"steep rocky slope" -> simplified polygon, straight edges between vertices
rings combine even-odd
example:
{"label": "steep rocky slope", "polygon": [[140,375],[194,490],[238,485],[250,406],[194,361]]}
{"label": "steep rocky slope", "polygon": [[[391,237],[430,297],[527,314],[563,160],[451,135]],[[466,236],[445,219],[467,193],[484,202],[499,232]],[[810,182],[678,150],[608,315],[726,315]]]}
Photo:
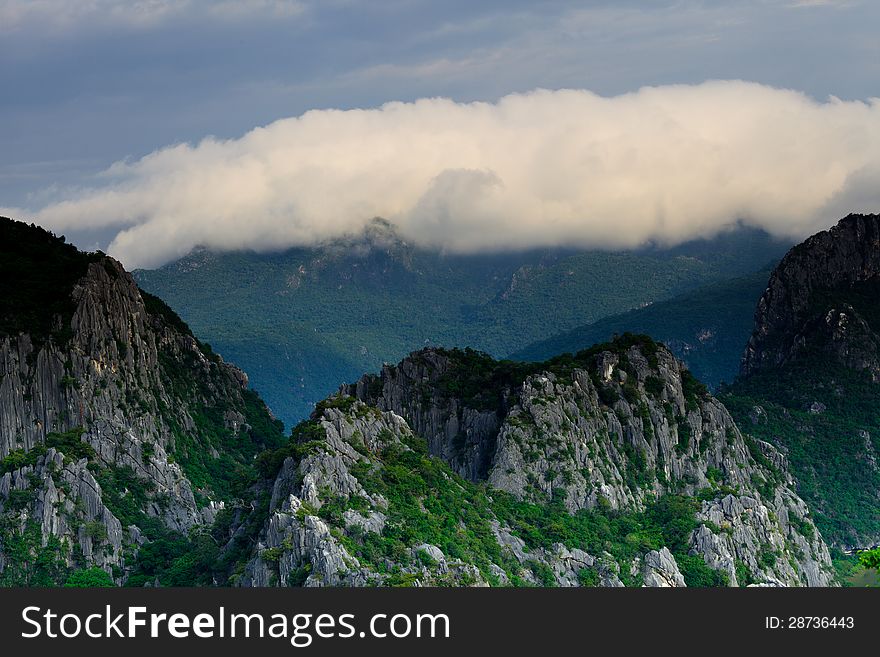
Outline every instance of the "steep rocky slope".
{"label": "steep rocky slope", "polygon": [[849,215],[828,231],[819,232],[791,250],[774,271],[756,309],[754,330],[743,355],[740,378],[720,395],[742,428],[778,446],[788,455],[802,496],[809,503],[826,538],[842,548],[870,546],[880,541],[880,468],[876,459],[880,444],[880,421],[876,413],[880,390],[880,215]]}
{"label": "steep rocky slope", "polygon": [[868,322],[877,318],[877,293],[880,289],[880,215],[853,215],[846,217],[831,229],[816,234],[790,250],[773,272],[756,309],[754,329],[742,359],[742,374],[749,375],[765,368],[779,367],[809,353],[820,352],[849,367],[869,370],[876,380],[880,375],[879,338]]}
{"label": "steep rocky slope", "polygon": [[498,361],[476,351],[426,349],[349,386],[318,405],[311,419],[294,428],[288,440],[239,370],[223,362],[160,300],[140,291],[120,265],[102,254],[83,254],[38,228],[0,219],[0,571],[0,584],[57,585],[84,568],[96,567],[127,585],[480,585],[611,586],[826,585],[832,582],[827,548],[787,471],[787,458],[769,444],[742,435],[725,409],[669,352],[646,337],[626,335],[610,343],[535,365]]}
{"label": "steep rocky slope", "polygon": [[233,487],[235,471],[246,468],[257,452],[280,443],[281,429],[258,398],[247,390],[245,374],[216,357],[160,300],[141,292],[119,263],[101,254],[83,254],[38,228],[0,218],[0,257],[4,289],[0,307],[0,528],[0,581],[8,584],[61,583],[70,569],[98,565],[121,582],[136,565],[139,547],[166,532],[182,533],[211,522]]}
{"label": "steep rocky slope", "polygon": [[742,435],[723,406],[706,392],[666,349],[647,338],[626,336],[614,342],[535,366],[495,361],[478,352],[426,349],[346,388],[320,405],[311,421],[299,425],[290,444],[267,461],[267,474],[277,473],[259,545],[239,584],[472,584],[621,585],[718,584],[825,585],[831,583],[829,553],[804,504],[794,491],[784,456],[770,445]]}

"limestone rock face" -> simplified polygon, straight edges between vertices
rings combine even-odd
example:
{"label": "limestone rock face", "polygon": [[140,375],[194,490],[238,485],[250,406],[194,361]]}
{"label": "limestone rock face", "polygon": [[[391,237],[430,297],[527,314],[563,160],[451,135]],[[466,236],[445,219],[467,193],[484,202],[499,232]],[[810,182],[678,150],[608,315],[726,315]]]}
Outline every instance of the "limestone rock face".
{"label": "limestone rock face", "polygon": [[[57,541],[59,558],[69,567],[102,567],[121,583],[128,567],[124,554],[137,552],[140,529],[124,527],[104,504],[103,493],[94,476],[98,471],[129,471],[147,493],[148,501],[142,511],[180,533],[212,521],[219,506],[211,500],[211,490],[198,491],[209,503],[198,504],[191,482],[171,454],[206,444],[196,418],[208,407],[221,406],[228,410],[224,420],[230,432],[245,437],[250,428],[240,412],[247,383],[245,375],[205,349],[159,300],[146,300],[128,273],[113,258],[94,256],[83,277],[73,282],[70,297],[72,315],[55,317],[59,337],[37,338],[26,332],[0,335],[0,475],[0,517],[7,519],[0,534],[0,576],[4,570],[6,544],[12,544],[35,524],[38,536],[30,542],[45,547],[50,539]],[[61,434],[70,442],[47,449],[47,441]],[[75,455],[82,450],[88,451],[88,459]]]}
{"label": "limestone rock face", "polygon": [[[623,561],[604,551],[591,554],[568,543],[529,544],[488,504],[479,512],[489,519],[493,543],[488,564],[451,559],[441,546],[422,541],[406,545],[406,554],[374,560],[365,550],[367,543],[396,535],[401,522],[389,496],[400,495],[394,486],[404,472],[397,470],[384,494],[368,483],[399,462],[388,453],[412,452],[423,435],[429,453],[475,484],[469,495],[501,493],[535,506],[560,505],[570,513],[640,513],[665,495],[695,497],[696,528],[686,539],[685,558],[699,560],[730,585],[828,586],[832,583],[830,555],[790,477],[785,456],[770,445],[742,435],[723,405],[702,388],[664,346],[632,339],[597,348],[562,368],[548,363],[510,373],[471,353],[428,349],[340,390],[339,394],[323,403],[314,417],[322,437],[300,458],[289,457],[274,480],[270,515],[260,536],[261,542],[239,583],[251,586],[267,584],[353,585],[357,584],[623,586],[625,581],[650,586],[685,586],[685,576],[673,553],[664,545]],[[461,520],[460,531],[480,534],[485,530]],[[423,513],[430,514],[426,500],[419,500]],[[479,385],[469,378],[482,371]]]}
{"label": "limestone rock face", "polygon": [[685,581],[672,554],[665,547],[660,550],[652,550],[645,555],[642,568],[644,587],[686,587]]}
{"label": "limestone rock face", "polygon": [[549,501],[557,490],[565,490],[568,509],[594,508],[601,502],[613,509],[639,507],[645,499],[670,490],[669,481],[676,481],[675,490],[691,494],[709,485],[707,474],[718,468],[731,485],[746,484],[752,475],[743,438],[724,407],[708,395],[686,397],[683,385],[689,375],[665,348],[651,354],[651,364],[636,346],[621,353],[600,352],[592,369],[574,369],[564,378],[550,371],[534,373],[517,386],[501,390],[498,410],[488,411],[471,408],[462,399],[442,393],[437,382],[452,376],[448,355],[431,350],[418,352],[395,367],[386,367],[379,378],[369,376],[341,391],[406,417],[416,433],[426,436],[431,453],[448,461],[458,473],[474,481],[485,480],[494,487],[532,501]]}
{"label": "limestone rock face", "polygon": [[[403,564],[387,562],[363,563],[345,547],[351,536],[366,533],[380,534],[385,527],[388,501],[380,495],[369,493],[351,472],[381,467],[380,453],[387,449],[411,450],[406,444],[414,435],[404,419],[392,412],[382,412],[356,402],[347,412],[332,408],[325,410],[318,423],[323,439],[313,441],[309,453],[298,460],[292,457],[286,459],[273,485],[269,516],[254,555],[237,584],[241,586],[369,586],[404,580],[411,585],[488,585],[476,566],[447,556],[435,545],[423,544],[412,547]],[[358,499],[358,509],[347,508],[339,517],[322,518],[322,508],[339,503],[353,504]]]}
{"label": "limestone rock face", "polygon": [[109,569],[123,563],[123,545],[130,543],[128,534],[119,521],[103,503],[101,488],[87,468],[85,459],[75,462],[66,461],[60,452],[51,447],[33,466],[28,466],[4,474],[0,479],[0,504],[8,505],[15,493],[26,493],[30,499],[27,507],[17,509],[16,521],[18,530],[23,532],[30,522],[39,529],[39,534],[44,537],[51,536],[60,539],[62,545],[77,544],[86,563]]}
{"label": "limestone rock face", "polygon": [[743,355],[741,373],[748,374],[788,363],[812,349],[818,349],[846,366],[870,371],[876,381],[880,376],[880,337],[861,314],[844,300],[853,289],[872,297],[880,278],[880,215],[849,215],[829,230],[820,232],[790,250],[773,272],[755,313],[755,328]]}
{"label": "limestone rock face", "polygon": [[381,377],[366,376],[353,385],[344,387],[344,393],[359,398],[383,410],[391,410],[406,418],[413,430],[428,441],[430,452],[448,462],[458,474],[473,481],[485,479],[493,460],[497,443],[496,439],[502,422],[502,413],[492,409],[477,409],[464,404],[454,395],[445,395],[441,392],[445,381],[452,375],[454,365],[447,354],[438,350],[424,350],[394,366],[384,366]]}
{"label": "limestone rock face", "polygon": [[[490,395],[495,408],[487,408],[486,395],[468,398],[453,391],[466,389],[467,368],[455,362],[462,354],[429,349],[418,352],[396,366],[386,366],[379,376],[367,376],[340,391],[404,417],[425,432],[431,453],[447,460],[462,475],[511,494],[521,500],[543,505],[561,499],[572,514],[581,509],[636,510],[666,494],[706,497],[698,517],[706,522],[690,538],[691,554],[701,556],[709,567],[724,572],[730,585],[737,585],[737,567],[751,579],[791,585],[825,586],[832,582],[829,552],[804,504],[796,493],[785,456],[769,444],[746,437],[738,429],[724,406],[705,391],[664,346],[614,344],[562,370],[551,367],[523,373],[519,382],[493,374],[501,383]],[[498,529],[498,540],[515,554],[522,546]]]}
{"label": "limestone rock face", "polygon": [[[369,585],[476,586],[511,585],[511,576],[528,585],[547,585],[536,573],[544,571],[555,586],[578,586],[583,569],[596,571],[596,586],[624,586],[617,575],[619,568],[609,554],[596,557],[577,549],[568,549],[562,543],[533,551],[496,519],[490,519],[491,530],[503,558],[481,570],[477,565],[445,554],[440,547],[427,543],[415,544],[396,560],[383,558],[372,564],[361,560],[345,546],[366,533],[382,534],[388,522],[388,499],[366,490],[357,477],[382,468],[384,450],[412,451],[409,446],[416,437],[406,421],[392,411],[381,411],[356,401],[345,411],[333,408],[325,410],[318,421],[324,437],[303,459],[287,458],[274,482],[270,512],[254,555],[236,584],[243,586],[365,586]],[[347,508],[340,516],[325,512],[328,505],[353,504],[356,499],[358,509]],[[462,524],[462,531],[474,529]]]}

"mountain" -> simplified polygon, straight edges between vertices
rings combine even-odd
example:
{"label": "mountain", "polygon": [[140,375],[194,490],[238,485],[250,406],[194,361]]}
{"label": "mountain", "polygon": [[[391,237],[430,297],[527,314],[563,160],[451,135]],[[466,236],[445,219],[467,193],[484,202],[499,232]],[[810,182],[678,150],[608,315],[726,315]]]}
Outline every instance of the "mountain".
{"label": "mountain", "polygon": [[[188,535],[210,526],[224,506],[248,483],[256,454],[284,443],[282,427],[248,386],[247,377],[196,339],[186,325],[160,300],[140,290],[118,262],[100,253],[84,254],[42,229],[0,217],[0,585],[61,585],[73,574],[98,567],[117,584],[149,581],[194,545]],[[181,581],[204,581],[187,562],[178,562]]]}
{"label": "mountain", "polygon": [[869,371],[875,380],[879,374],[876,335],[870,324],[880,329],[878,293],[880,289],[880,218],[876,215],[853,215],[843,219],[832,229],[818,233],[790,250],[774,271],[755,312],[755,326],[742,361],[742,374],[748,375],[766,368],[778,367],[806,357],[828,359],[852,369]]}
{"label": "mountain", "polygon": [[767,269],[745,276],[713,283],[663,301],[617,315],[610,316],[530,345],[510,355],[511,359],[522,361],[541,361],[562,353],[573,353],[609,339],[614,335],[629,332],[649,335],[666,345],[676,357],[683,361],[696,377],[714,389],[723,381],[733,381],[739,370],[743,346],[751,335],[755,305],[766,287],[771,271]]}
{"label": "mountain", "polygon": [[625,335],[613,342],[536,365],[499,361],[473,350],[424,349],[353,384],[318,405],[311,419],[297,426],[287,447],[261,456],[261,470],[271,482],[271,499],[253,556],[237,581],[238,585],[509,585],[610,586],[831,585],[829,553],[786,469],[786,458],[769,444],[741,434],[724,407],[661,345],[644,336]]}
{"label": "mountain", "polygon": [[817,524],[832,543],[843,547],[870,546],[880,541],[880,473],[876,457],[880,444],[880,419],[876,413],[880,397],[880,351],[880,215],[849,215],[832,228],[817,234],[791,249],[775,269],[755,312],[754,329],[744,352],[740,378],[720,396],[742,427],[756,436],[775,443],[788,454],[801,494],[814,510]]}
{"label": "mountain", "polygon": [[140,290],[118,262],[100,253],[84,254],[37,227],[0,219],[0,320],[0,585],[51,585],[90,582],[131,585],[561,585],[615,586],[826,585],[834,583],[828,549],[787,471],[786,457],[771,445],[741,434],[725,408],[662,346],[643,336],[625,335],[610,343],[541,363],[501,362],[474,350],[422,349],[376,375],[366,375],[322,402],[287,436],[237,368],[224,362],[159,299]]}
{"label": "mountain", "polygon": [[712,281],[748,274],[779,258],[787,247],[759,231],[741,228],[711,240],[699,240],[672,249],[648,248],[632,252],[554,250],[468,255],[447,254],[405,243],[387,221],[375,220],[362,233],[312,248],[296,248],[277,253],[260,254],[249,252],[215,253],[201,249],[156,271],[138,271],[133,274],[141,287],[167,301],[218,353],[247,370],[253,384],[281,419],[291,425],[308,416],[316,403],[365,371],[377,371],[384,362],[396,362],[411,351],[425,346],[472,347],[502,357],[531,343],[610,315],[651,304]]}

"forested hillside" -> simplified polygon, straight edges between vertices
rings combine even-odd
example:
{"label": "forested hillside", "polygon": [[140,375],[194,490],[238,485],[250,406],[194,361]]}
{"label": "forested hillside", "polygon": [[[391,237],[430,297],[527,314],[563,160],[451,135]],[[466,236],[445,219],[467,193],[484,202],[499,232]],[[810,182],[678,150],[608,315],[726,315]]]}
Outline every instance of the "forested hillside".
{"label": "forested hillside", "polygon": [[284,422],[294,424],[309,414],[316,403],[344,383],[424,346],[470,347],[501,357],[545,338],[605,317],[661,301],[710,282],[753,273],[781,256],[786,246],[757,231],[744,229],[670,249],[651,248],[633,252],[543,250],[515,253],[456,255],[420,248],[404,242],[389,223],[376,219],[363,234],[312,248],[297,248],[278,253],[217,253],[201,250],[158,270],[134,272],[138,283],[173,306],[201,338],[249,373],[252,383]]}

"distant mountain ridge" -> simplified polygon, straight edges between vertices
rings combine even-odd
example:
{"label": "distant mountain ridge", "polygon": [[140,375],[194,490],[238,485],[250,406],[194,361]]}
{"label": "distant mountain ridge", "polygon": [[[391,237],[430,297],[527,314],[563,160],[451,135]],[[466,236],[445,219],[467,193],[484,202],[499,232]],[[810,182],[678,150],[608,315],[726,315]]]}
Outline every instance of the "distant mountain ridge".
{"label": "distant mountain ridge", "polygon": [[740,229],[711,240],[701,240],[670,249],[654,247],[632,252],[554,250],[468,255],[445,254],[408,244],[389,223],[377,219],[362,233],[312,248],[297,248],[278,253],[215,253],[201,249],[158,270],[133,272],[138,284],[169,302],[202,338],[228,359],[247,370],[254,385],[283,420],[292,425],[310,413],[315,404],[341,384],[423,346],[473,347],[501,357],[539,340],[598,319],[669,298],[712,281],[750,274],[782,255],[787,246],[756,230]]}
{"label": "distant mountain ridge", "polygon": [[714,389],[722,382],[732,382],[739,370],[743,347],[753,329],[755,305],[765,289],[771,272],[769,268],[747,276],[716,282],[656,303],[618,315],[611,316],[533,344],[510,355],[512,359],[522,361],[541,361],[562,353],[575,353],[592,345],[610,339],[613,335],[628,332],[646,334],[663,343],[702,381]]}

